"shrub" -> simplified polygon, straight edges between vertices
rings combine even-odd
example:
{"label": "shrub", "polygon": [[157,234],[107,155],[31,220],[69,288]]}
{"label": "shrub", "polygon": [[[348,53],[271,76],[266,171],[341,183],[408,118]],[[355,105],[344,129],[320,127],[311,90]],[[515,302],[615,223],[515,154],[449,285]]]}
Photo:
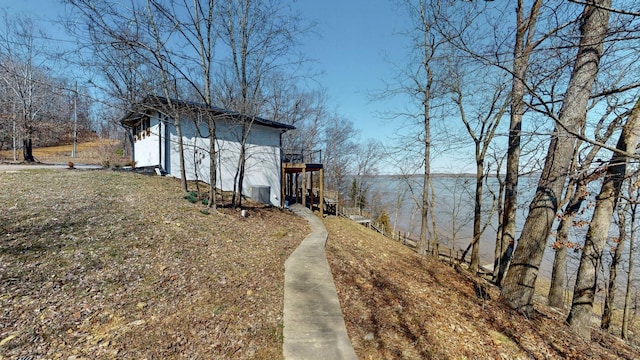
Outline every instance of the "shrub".
{"label": "shrub", "polygon": [[74,168],[75,164],[71,161],[69,161],[68,164],[67,163],[69,169],[74,169],[75,167]]}
{"label": "shrub", "polygon": [[379,216],[376,220],[379,225],[382,226],[385,232],[389,232],[391,228],[390,223],[390,217],[386,210],[382,210],[381,214]]}
{"label": "shrub", "polygon": [[184,196],[184,200],[185,199],[192,203],[196,203],[198,199],[197,198],[197,194],[195,191],[191,191],[186,195]]}

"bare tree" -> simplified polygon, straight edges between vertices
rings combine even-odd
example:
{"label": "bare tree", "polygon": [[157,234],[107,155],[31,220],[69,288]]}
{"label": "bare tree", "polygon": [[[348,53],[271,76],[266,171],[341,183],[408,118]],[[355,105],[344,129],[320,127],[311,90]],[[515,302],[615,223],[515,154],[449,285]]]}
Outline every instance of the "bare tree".
{"label": "bare tree", "polygon": [[[392,94],[404,93],[414,97],[416,104],[416,109],[408,112],[409,117],[416,120],[418,135],[416,139],[421,149],[421,154],[423,170],[422,175],[423,179],[420,205],[421,215],[420,237],[418,241],[417,250],[419,254],[426,255],[428,246],[429,218],[435,223],[431,190],[432,185],[431,172],[432,148],[432,122],[434,115],[434,101],[439,95],[439,78],[435,72],[437,68],[438,54],[448,41],[439,34],[436,24],[443,15],[442,1],[406,0],[404,4],[411,21],[412,27],[408,34],[412,45],[410,56],[412,64],[403,70],[400,76],[400,86],[396,89],[388,91]],[[406,146],[406,138],[403,145]]]}
{"label": "bare tree", "polygon": [[394,195],[393,210],[393,221],[392,230],[394,239],[398,229],[398,222],[399,218],[402,208],[405,203],[408,192],[408,187],[404,186],[403,185],[400,179],[405,176],[400,175],[402,176],[396,181],[400,182],[400,186],[397,187]]}
{"label": "bare tree", "polygon": [[609,12],[603,8],[611,6],[611,0],[589,1],[586,5],[582,16],[581,37],[577,55],[562,106],[556,124],[536,193],[529,207],[529,213],[523,227],[522,233],[501,293],[501,300],[511,307],[525,313],[531,313],[533,309],[532,299],[534,294],[535,283],[547,239],[551,230],[562,194],[576,144],[577,137],[566,129],[582,129],[586,120],[586,108],[597,72],[603,48],[603,42],[608,28]]}
{"label": "bare tree", "polygon": [[153,60],[161,78],[161,88],[164,94],[164,99],[158,102],[161,107],[161,112],[170,116],[173,120],[175,125],[178,141],[182,191],[188,191],[185,161],[185,146],[183,142],[181,117],[182,113],[178,102],[178,96],[177,79],[175,79],[174,72],[171,71],[175,64],[171,59],[169,50],[166,46],[167,40],[172,33],[176,31],[175,27],[163,17],[158,18],[153,10],[153,4],[151,0],[147,0],[146,7],[146,11],[137,15],[142,16],[146,15],[146,24],[148,25],[151,39],[149,43],[133,42],[137,49],[146,50],[149,54],[150,60]]}
{"label": "bare tree", "polygon": [[365,200],[364,203],[366,204],[367,195],[377,198],[378,194],[372,194],[371,191],[373,190],[371,182],[373,176],[378,175],[378,167],[384,154],[383,145],[378,141],[370,139],[361,144],[357,144],[354,156],[354,163],[355,167],[354,180],[356,181],[358,193],[356,198],[360,200]]}
{"label": "bare tree", "polygon": [[628,234],[629,240],[628,268],[623,314],[621,329],[621,337],[627,341],[629,338],[629,325],[631,321],[631,309],[632,303],[631,299],[632,295],[632,285],[634,277],[635,265],[635,258],[637,255],[637,250],[635,247],[635,239],[637,228],[637,222],[638,206],[640,203],[640,188],[637,180],[630,182],[628,195],[630,199],[626,200],[630,203],[630,212],[629,214],[630,222],[629,226],[630,230]]}
{"label": "bare tree", "polygon": [[[473,101],[471,93],[490,93],[490,88],[480,92],[477,86],[471,91],[463,70],[464,66],[458,62],[454,62],[452,67],[450,88],[452,93],[453,102],[457,105],[460,118],[473,142],[476,168],[474,199],[473,232],[471,244],[471,256],[470,271],[474,273],[478,272],[479,261],[480,237],[491,221],[490,217],[483,223],[483,192],[484,188],[486,156],[501,121],[509,104],[508,99],[504,93],[504,83],[499,79],[488,99],[481,95],[478,101]],[[470,108],[474,109],[472,113],[467,113]],[[476,73],[472,67],[469,73]]]}
{"label": "bare tree", "polygon": [[357,149],[357,143],[354,136],[355,130],[351,121],[333,115],[328,118],[323,129],[323,142],[322,161],[325,175],[325,185],[328,190],[336,191],[340,195],[340,198],[345,198],[347,193],[347,187],[351,184],[348,182],[349,174],[353,174],[351,165],[353,164],[354,156]]}
{"label": "bare tree", "polygon": [[[216,147],[217,140],[216,131],[216,115],[211,111],[214,105],[212,85],[212,75],[215,58],[215,49],[218,37],[216,4],[214,0],[202,1],[174,0],[167,2],[153,0],[149,3],[163,17],[176,28],[185,47],[191,49],[196,56],[191,59],[182,59],[188,66],[180,66],[174,61],[172,65],[195,96],[198,103],[204,105],[204,109],[198,109],[198,119],[205,118],[209,145],[207,149],[203,149],[208,154],[209,162],[209,193],[208,204],[210,208],[216,209],[217,162]],[[200,133],[200,126],[195,127]]]}
{"label": "bare tree", "polygon": [[[603,185],[596,201],[594,212],[585,242],[578,271],[572,305],[567,321],[572,329],[582,337],[590,339],[590,328],[593,305],[597,284],[597,274],[601,265],[602,248],[607,240],[612,217],[626,173],[629,156],[634,154],[640,134],[640,100],[638,100],[622,130],[616,148],[621,152],[615,152],[610,159]],[[603,6],[610,6],[610,3],[604,3]]]}
{"label": "bare tree", "polygon": [[[473,213],[476,209],[472,210],[467,206],[474,197],[470,190],[473,186],[469,178],[462,176],[455,176],[453,181],[447,178],[440,184],[446,191],[447,195],[439,194],[442,201],[437,206],[446,217],[447,221],[441,220],[445,224],[443,232],[450,236],[448,244],[451,250],[456,251],[460,248],[458,243],[460,235],[469,224],[473,222]],[[468,251],[465,251],[460,258],[464,261]],[[469,243],[467,250],[472,246]]]}
{"label": "bare tree", "polygon": [[[82,40],[82,35],[88,28],[90,36],[85,45],[101,55],[101,59],[111,65],[103,65],[103,69],[122,68],[123,64],[120,58],[109,57],[108,53],[114,50],[127,59],[126,67],[121,74],[124,78],[114,78],[108,73],[101,74],[115,87],[124,79],[127,87],[118,92],[125,97],[121,103],[134,98],[141,99],[132,94],[136,92],[145,94],[141,97],[152,101],[137,106],[146,106],[146,109],[131,109],[132,103],[125,104],[127,110],[142,111],[151,108],[162,114],[161,122],[171,118],[176,128],[179,153],[182,191],[187,191],[187,182],[181,121],[182,114],[179,103],[178,75],[176,70],[180,65],[177,58],[168,46],[168,39],[179,33],[175,24],[155,8],[153,0],[148,0],[141,4],[132,1],[129,7],[113,3],[98,3],[87,0],[65,0],[82,18],[83,22],[73,21],[76,26],[70,28]],[[151,79],[144,77],[150,73],[154,74]],[[135,81],[142,77],[143,81]],[[143,84],[142,88],[136,87]]]}
{"label": "bare tree", "polygon": [[292,53],[298,36],[305,31],[302,21],[294,14],[286,9],[286,5],[281,0],[248,0],[240,1],[226,0],[219,3],[220,31],[220,39],[230,54],[225,72],[225,77],[220,83],[220,100],[230,105],[246,117],[240,124],[239,137],[240,146],[234,193],[232,202],[234,206],[241,206],[244,180],[247,161],[247,141],[255,118],[266,108],[266,93],[263,89],[270,76],[278,75],[278,69],[288,68],[288,74],[293,78],[296,69],[303,61]]}
{"label": "bare tree", "polygon": [[543,0],[537,0],[533,2],[529,11],[525,14],[525,5],[523,0],[518,0],[516,11],[516,26],[515,41],[513,51],[513,63],[510,113],[509,140],[507,155],[504,204],[502,227],[501,249],[498,274],[496,280],[496,284],[501,284],[509,264],[515,241],[516,227],[516,216],[518,197],[518,180],[520,165],[522,119],[525,111],[525,104],[524,97],[526,93],[526,85],[525,81],[529,67],[529,60],[533,51],[538,44],[535,40],[536,26]]}
{"label": "bare tree", "polygon": [[419,206],[420,202],[419,197],[416,193],[415,182],[416,172],[421,168],[420,164],[417,164],[413,154],[402,151],[397,151],[387,154],[386,160],[387,162],[387,167],[393,169],[391,171],[397,174],[390,178],[393,191],[389,197],[393,196],[393,233],[399,232],[398,224],[399,220],[406,216],[407,202],[409,194],[411,196],[410,216],[412,226],[414,214],[414,208]]}
{"label": "bare tree", "polygon": [[12,149],[13,157],[13,161],[17,161],[17,143],[18,139],[17,126],[17,121],[15,109],[15,104],[11,90],[7,83],[4,81],[0,81],[0,149],[4,150],[7,149]]}
{"label": "bare tree", "polygon": [[31,18],[25,17],[10,17],[6,12],[3,16],[5,26],[0,37],[0,78],[10,92],[9,97],[14,100],[11,106],[14,116],[14,139],[18,134],[22,138],[23,160],[29,162],[37,161],[33,155],[33,147],[42,113],[46,107],[48,98],[57,92],[52,91],[46,72],[49,68],[45,63],[45,59],[50,58],[47,54],[43,53],[45,47],[37,42],[37,26]]}
{"label": "bare tree", "polygon": [[[592,169],[595,158],[602,147],[595,145],[590,147],[586,155],[580,156],[581,141],[579,141],[574,156],[571,171],[574,175],[569,178],[565,198],[567,203],[560,217],[560,221],[556,230],[556,240],[552,246],[555,251],[551,282],[548,298],[549,305],[558,308],[564,308],[564,303],[566,286],[565,282],[566,274],[568,248],[575,245],[569,239],[569,232],[588,194],[587,185],[601,175],[602,171],[598,168]],[[604,128],[605,122],[610,114],[619,107],[609,103],[608,109],[595,126],[595,141],[605,143],[619,127],[623,117],[627,112],[616,117]]]}
{"label": "bare tree", "polygon": [[[562,11],[567,7],[562,5],[562,1],[542,0],[529,2],[517,1],[515,14],[514,28],[507,26],[512,20],[508,18],[510,3],[498,11],[488,11],[484,21],[484,29],[489,24],[493,33],[486,38],[494,40],[474,41],[470,40],[454,41],[456,46],[487,65],[494,66],[510,75],[510,102],[509,107],[510,121],[507,151],[506,174],[500,224],[501,238],[496,246],[497,254],[495,282],[499,285],[503,282],[515,244],[516,224],[516,212],[518,208],[518,184],[520,173],[535,162],[536,157],[523,152],[526,139],[531,141],[536,134],[545,133],[541,129],[544,122],[538,117],[529,122],[527,127],[523,127],[523,120],[527,111],[537,105],[527,101],[528,95],[538,93],[553,98],[545,100],[552,104],[558,101],[554,99],[556,84],[547,84],[562,78],[566,63],[564,53],[553,49],[567,49],[566,39],[572,39],[565,34],[558,35],[573,24],[574,20]],[[541,29],[538,24],[541,17],[545,20]],[[521,157],[528,159],[529,163],[521,164]],[[479,42],[482,46],[478,49],[473,46]],[[535,148],[542,148],[537,142]],[[515,34],[513,40],[508,39]],[[568,17],[569,21],[562,23]]]}
{"label": "bare tree", "polygon": [[[485,180],[487,183],[487,188],[491,193],[494,200],[494,205],[496,209],[497,217],[497,223],[495,240],[493,274],[494,281],[497,279],[503,257],[502,241],[503,223],[504,196],[505,182],[501,172],[502,165],[506,158],[506,154],[501,154],[496,148],[492,148],[490,155],[493,161],[488,164],[494,164],[495,168],[493,178],[487,176]],[[489,180],[494,178],[497,185],[497,195],[496,193],[496,189],[489,185]],[[491,168],[487,169],[487,174],[491,173]]]}
{"label": "bare tree", "polygon": [[[609,267],[609,274],[607,284],[607,289],[603,309],[600,328],[607,331],[611,327],[611,322],[615,308],[615,299],[617,290],[618,274],[618,269],[623,259],[624,249],[629,235],[627,231],[627,219],[631,211],[631,203],[629,195],[624,203],[618,202],[616,209],[617,211],[617,217],[618,237],[611,239],[611,246],[614,250],[611,256]],[[629,179],[628,182],[632,183],[633,179]],[[633,220],[630,222],[633,224]]]}
{"label": "bare tree", "polygon": [[[93,74],[87,82],[105,96],[96,96],[96,103],[102,107],[105,116],[101,117],[104,121],[102,125],[103,129],[110,129],[110,136],[123,136],[126,143],[125,147],[131,149],[130,154],[132,160],[134,156],[134,133],[126,130],[119,121],[124,111],[130,109],[132,105],[142,101],[146,93],[154,91],[153,86],[158,83],[156,74],[144,56],[125,43],[117,41],[97,23],[86,22],[86,30],[76,28],[77,22],[67,24],[68,32],[75,33],[81,32],[86,38],[76,35],[81,43],[90,44],[90,56],[84,56],[73,53],[70,56],[73,62],[80,62],[80,66],[87,70],[87,74]],[[99,81],[96,77],[102,77]]]}
{"label": "bare tree", "polygon": [[323,121],[329,114],[326,108],[326,94],[320,90],[303,91],[294,84],[285,79],[285,74],[272,78],[267,86],[272,94],[266,106],[266,114],[271,118],[296,127],[296,131],[287,132],[282,135],[282,149],[297,150],[315,150],[320,149],[321,145]]}

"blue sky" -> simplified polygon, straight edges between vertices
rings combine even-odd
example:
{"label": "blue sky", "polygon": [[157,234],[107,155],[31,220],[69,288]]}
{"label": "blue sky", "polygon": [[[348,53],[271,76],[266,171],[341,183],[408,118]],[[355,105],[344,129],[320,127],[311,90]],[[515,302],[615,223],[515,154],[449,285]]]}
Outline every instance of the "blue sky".
{"label": "blue sky", "polygon": [[[391,66],[385,58],[395,56],[404,49],[399,44],[400,36],[394,36],[395,25],[400,17],[398,12],[394,10],[390,0],[328,0],[320,1],[298,0],[292,2],[292,6],[300,11],[305,18],[316,23],[315,31],[303,39],[303,51],[314,61],[311,65],[322,73],[317,79],[327,90],[332,104],[336,106],[338,111],[355,123],[356,127],[363,131],[362,138],[377,136],[371,121],[376,122],[374,107],[369,101],[369,93],[382,87],[382,78],[388,78]],[[64,37],[56,30],[55,19],[64,13],[64,6],[55,0],[19,0],[0,6],[10,13],[30,14],[38,19],[47,21],[45,27],[52,37],[59,38]]]}
{"label": "blue sky", "polygon": [[391,133],[389,121],[380,118],[380,112],[386,111],[384,102],[370,102],[371,94],[384,88],[384,81],[390,81],[393,76],[393,64],[398,63],[405,50],[402,37],[396,34],[401,27],[402,17],[398,10],[393,7],[391,0],[351,0],[305,1],[299,0],[294,4],[303,14],[316,23],[316,35],[307,36],[304,48],[305,54],[316,61],[318,69],[323,72],[319,80],[326,87],[332,103],[336,106],[339,113],[350,119],[361,132],[361,139],[376,138],[383,140]]}
{"label": "blue sky", "polygon": [[[408,21],[394,0],[325,0],[321,1],[303,0],[293,0],[291,5],[300,12],[303,17],[316,24],[314,31],[303,38],[301,51],[314,61],[309,65],[316,71],[321,73],[315,79],[327,92],[330,107],[343,117],[352,121],[359,134],[359,140],[375,139],[388,143],[394,131],[396,120],[385,119],[383,113],[399,107],[398,101],[371,100],[372,95],[384,88],[385,81],[391,82],[395,74],[394,68],[403,63],[407,48],[405,38],[398,34]],[[11,14],[16,13],[30,14],[38,20],[43,20],[47,31],[54,38],[64,38],[64,34],[54,21],[64,14],[64,5],[55,0],[21,0],[0,6]],[[444,162],[440,170],[438,169],[440,161],[436,160],[434,166],[436,171],[451,171],[449,163]]]}

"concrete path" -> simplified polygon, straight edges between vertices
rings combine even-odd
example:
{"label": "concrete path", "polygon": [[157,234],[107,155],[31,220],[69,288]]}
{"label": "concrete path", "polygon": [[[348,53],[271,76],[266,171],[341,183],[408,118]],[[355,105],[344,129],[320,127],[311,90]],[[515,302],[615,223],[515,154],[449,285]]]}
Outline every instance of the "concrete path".
{"label": "concrete path", "polygon": [[327,232],[321,220],[314,215],[310,210],[300,205],[293,205],[292,209],[295,213],[308,220],[311,226],[311,232],[285,262],[284,319],[284,342],[283,351],[285,359],[358,359],[348,337],[333,278],[326,258],[325,249],[327,238]]}

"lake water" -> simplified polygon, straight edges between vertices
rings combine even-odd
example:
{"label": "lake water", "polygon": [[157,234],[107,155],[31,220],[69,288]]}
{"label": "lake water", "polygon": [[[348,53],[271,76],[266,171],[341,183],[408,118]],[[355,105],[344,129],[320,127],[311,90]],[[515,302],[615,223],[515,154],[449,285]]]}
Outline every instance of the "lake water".
{"label": "lake water", "polygon": [[[440,243],[446,247],[464,251],[472,240],[473,230],[473,218],[475,191],[475,177],[471,175],[433,175],[433,184],[435,197],[434,208]],[[391,226],[396,225],[396,231],[407,232],[414,238],[418,238],[420,231],[420,213],[418,204],[421,200],[422,186],[422,176],[413,176],[404,178],[388,175],[369,178],[371,186],[370,196],[380,196],[371,202],[387,209],[391,219]],[[485,212],[482,223],[490,222],[480,240],[480,252],[481,264],[493,264],[497,222],[497,211],[491,216]],[[529,203],[535,192],[538,177],[522,177],[519,181],[519,203],[517,215],[517,239],[526,218]],[[550,279],[554,255],[554,251],[547,245],[541,266],[541,275]],[[491,177],[484,189],[483,210],[490,211],[493,199],[489,190],[498,191],[498,181]],[[568,284],[574,280],[578,265],[580,254],[569,251]],[[586,229],[573,229],[571,236],[576,240],[584,237]],[[471,257],[468,253],[467,260]]]}

